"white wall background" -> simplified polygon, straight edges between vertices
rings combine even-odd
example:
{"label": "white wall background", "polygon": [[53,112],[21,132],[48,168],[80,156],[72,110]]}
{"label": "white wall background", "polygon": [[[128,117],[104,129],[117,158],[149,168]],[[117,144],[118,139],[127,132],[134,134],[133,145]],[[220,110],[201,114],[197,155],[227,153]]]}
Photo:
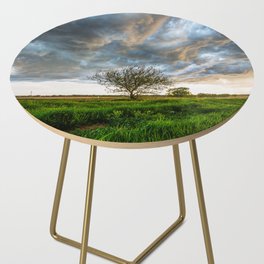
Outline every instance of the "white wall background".
{"label": "white wall background", "polygon": [[[262,0],[245,1],[237,0],[187,0],[183,1],[161,0],[131,0],[70,1],[60,0],[54,1],[10,0],[1,4],[1,39],[0,138],[0,264],[33,264],[60,263],[69,264],[78,263],[79,257],[78,250],[56,242],[49,235],[49,223],[63,139],[40,126],[24,112],[13,96],[9,81],[10,68],[15,57],[26,44],[40,34],[56,26],[75,19],[101,14],[119,12],[141,12],[158,13],[185,18],[210,26],[235,41],[247,54],[251,60],[255,71],[255,88],[247,103],[233,119],[221,128],[214,132],[197,140],[212,238],[214,247],[216,263],[233,264],[264,263],[264,191],[264,172],[263,168],[264,154],[264,117],[264,89],[263,54],[264,40],[263,27],[264,21]],[[165,148],[142,150],[117,150],[100,148],[98,154],[90,244],[124,258],[132,259],[167,226],[176,218],[178,208],[171,149]],[[166,263],[195,264],[205,264],[206,260],[188,144],[181,144],[187,208],[187,219],[184,225],[174,234],[153,254],[144,262],[154,264]],[[61,212],[59,220],[59,232],[80,240],[82,222],[84,195],[89,146],[73,142],[66,179]],[[101,264],[109,262],[88,254],[88,264]]]}

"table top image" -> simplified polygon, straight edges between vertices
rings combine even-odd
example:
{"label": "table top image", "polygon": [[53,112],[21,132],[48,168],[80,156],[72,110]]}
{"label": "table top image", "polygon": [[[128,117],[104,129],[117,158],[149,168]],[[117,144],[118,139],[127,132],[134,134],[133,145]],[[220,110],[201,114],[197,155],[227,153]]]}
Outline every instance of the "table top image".
{"label": "table top image", "polygon": [[243,50],[226,36],[211,28],[182,18],[143,13],[117,13],[83,18],[55,27],[31,40],[21,51],[14,60],[10,77],[13,92],[21,106],[40,124],[63,137],[98,146],[125,148],[139,148],[165,146],[176,144],[202,136],[216,129],[232,118],[246,102],[253,86],[253,71],[251,63]]}

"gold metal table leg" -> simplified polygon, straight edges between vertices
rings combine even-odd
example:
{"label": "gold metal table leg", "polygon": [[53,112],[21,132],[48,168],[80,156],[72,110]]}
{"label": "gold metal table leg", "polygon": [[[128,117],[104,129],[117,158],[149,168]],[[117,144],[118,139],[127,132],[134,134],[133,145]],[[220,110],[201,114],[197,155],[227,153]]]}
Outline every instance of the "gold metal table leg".
{"label": "gold metal table leg", "polygon": [[[70,140],[65,138],[63,149],[58,179],[52,213],[50,227],[50,233],[54,239],[65,244],[72,246],[81,250],[80,259],[80,264],[86,264],[87,252],[88,252],[118,264],[135,264],[140,263],[149,255],[166,239],[181,225],[186,215],[185,202],[181,166],[179,148],[178,144],[173,146],[174,164],[175,164],[176,180],[178,190],[179,210],[179,215],[176,221],[168,228],[138,256],[133,261],[129,261],[88,246],[89,229],[90,223],[92,205],[92,201],[94,178],[97,146],[91,146],[88,176],[86,195],[84,215],[82,239],[81,243],[62,236],[57,233],[56,229],[58,214],[61,198],[67,162],[70,144]],[[213,254],[207,218],[203,192],[196,145],[194,140],[189,142],[190,144],[192,157],[198,198],[203,228],[207,254],[209,264],[214,264]]]}
{"label": "gold metal table leg", "polygon": [[140,263],[150,254],[167,238],[181,225],[186,215],[185,202],[183,183],[182,176],[180,157],[179,150],[179,146],[174,144],[173,149],[174,163],[175,167],[176,177],[178,192],[179,208],[180,210],[178,218],[171,226],[167,229],[152,243],[136,258],[134,259],[133,263]]}
{"label": "gold metal table leg", "polygon": [[53,238],[57,240],[58,236],[56,229],[58,214],[61,198],[62,191],[65,175],[66,168],[68,157],[69,150],[70,146],[70,140],[65,138],[63,148],[60,166],[58,179],[57,184],[54,201],[53,206],[51,221],[50,226],[50,233]]}
{"label": "gold metal table leg", "polygon": [[206,249],[207,254],[208,264],[214,264],[214,259],[212,245],[211,241],[209,228],[207,216],[204,196],[202,183],[200,170],[198,156],[196,144],[195,140],[191,140],[193,141],[190,141],[190,146],[193,165],[197,194],[200,211],[201,220],[203,229],[204,238]]}
{"label": "gold metal table leg", "polygon": [[96,155],[97,147],[95,146],[91,146],[90,153],[89,167],[88,174],[87,188],[86,195],[85,207],[84,216],[83,226],[82,241],[81,251],[80,258],[80,264],[85,264],[86,262],[87,253],[88,241],[90,223],[92,204],[93,189],[94,181],[95,166],[96,160]]}

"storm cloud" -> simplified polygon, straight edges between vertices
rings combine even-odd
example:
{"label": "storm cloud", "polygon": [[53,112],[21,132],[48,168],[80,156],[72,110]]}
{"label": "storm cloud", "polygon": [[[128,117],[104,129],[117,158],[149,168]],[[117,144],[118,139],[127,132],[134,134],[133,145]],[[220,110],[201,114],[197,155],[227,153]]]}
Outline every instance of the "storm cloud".
{"label": "storm cloud", "polygon": [[159,15],[143,14],[128,14],[115,14],[92,17],[74,21],[57,27],[41,35],[29,43],[20,53],[14,61],[11,77],[11,81],[28,81],[37,82],[55,80],[70,80],[81,81],[98,71],[122,67],[130,65],[151,65],[161,69],[167,75],[179,81],[197,81],[231,76],[242,77],[252,74],[252,67],[245,53],[231,40],[211,28],[183,19]]}

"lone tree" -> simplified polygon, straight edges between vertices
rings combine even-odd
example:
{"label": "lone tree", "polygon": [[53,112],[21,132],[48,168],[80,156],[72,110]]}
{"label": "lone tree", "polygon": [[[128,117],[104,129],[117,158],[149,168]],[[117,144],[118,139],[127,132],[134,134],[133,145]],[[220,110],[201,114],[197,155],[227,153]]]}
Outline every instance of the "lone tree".
{"label": "lone tree", "polygon": [[172,96],[180,97],[189,96],[193,94],[191,93],[189,88],[184,87],[181,87],[177,88],[172,88],[168,90],[167,95]]}
{"label": "lone tree", "polygon": [[110,91],[129,95],[130,99],[137,99],[138,95],[149,94],[154,94],[158,91],[164,86],[172,84],[168,77],[164,75],[161,71],[152,66],[141,66],[135,65],[133,66],[128,66],[123,68],[111,70],[104,72],[99,72],[92,76],[91,79],[96,81],[100,84],[106,86]]}

